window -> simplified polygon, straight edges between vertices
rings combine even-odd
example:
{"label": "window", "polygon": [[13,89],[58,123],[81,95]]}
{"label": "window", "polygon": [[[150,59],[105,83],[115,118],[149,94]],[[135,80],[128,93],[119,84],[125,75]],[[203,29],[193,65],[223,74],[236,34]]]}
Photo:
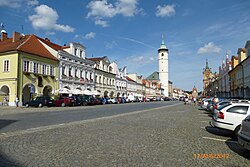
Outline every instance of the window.
{"label": "window", "polygon": [[43,64],[42,67],[42,74],[46,75],[46,71],[47,65]]}
{"label": "window", "polygon": [[80,57],[83,57],[82,52],[82,50],[80,50]]}
{"label": "window", "polygon": [[72,77],[72,68],[70,66],[69,71],[69,76]]}
{"label": "window", "polygon": [[46,75],[49,75],[50,73],[50,66],[48,65],[46,65]]}
{"label": "window", "polygon": [[33,68],[33,62],[31,60],[29,64],[30,65],[28,73],[29,72],[33,72],[34,68],[33,70],[34,66]]}
{"label": "window", "polygon": [[233,113],[243,114],[246,114],[248,110],[248,106],[235,106],[230,108],[226,111],[228,112]]}
{"label": "window", "polygon": [[54,67],[52,66],[50,66],[50,75],[53,76],[54,76]]}
{"label": "window", "polygon": [[65,66],[62,66],[62,75],[66,75],[66,73]]}
{"label": "window", "polygon": [[29,63],[31,62],[24,60],[23,67],[23,71],[25,72],[29,72]]}
{"label": "window", "polygon": [[164,56],[163,52],[161,55],[162,56]]}
{"label": "window", "polygon": [[33,72],[36,73],[38,73],[38,63],[34,62],[33,68]]}
{"label": "window", "polygon": [[74,55],[77,55],[77,49],[74,49]]}
{"label": "window", "polygon": [[9,66],[10,68],[9,60],[4,60],[4,67],[3,71],[5,72],[9,72]]}

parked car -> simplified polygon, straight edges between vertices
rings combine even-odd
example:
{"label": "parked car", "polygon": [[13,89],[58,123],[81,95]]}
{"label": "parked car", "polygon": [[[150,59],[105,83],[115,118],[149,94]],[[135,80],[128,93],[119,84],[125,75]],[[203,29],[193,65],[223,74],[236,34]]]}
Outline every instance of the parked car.
{"label": "parked car", "polygon": [[73,98],[65,97],[60,97],[54,101],[55,105],[55,106],[59,107],[72,106],[74,105],[74,99]]}
{"label": "parked car", "polygon": [[225,105],[224,105],[214,110],[214,114],[210,123],[211,126],[224,129],[229,130],[233,132],[234,136],[237,136],[240,129],[242,120],[246,118],[246,116],[250,114],[250,103],[230,103]]}
{"label": "parked car", "polygon": [[238,134],[238,143],[243,147],[248,150],[250,150],[250,115],[249,115],[242,121],[241,128],[241,129],[239,133]]}
{"label": "parked car", "polygon": [[124,97],[118,97],[118,103],[126,103],[126,98]]}
{"label": "parked car", "polygon": [[48,107],[54,106],[54,100],[50,97],[42,96],[38,96],[40,97],[37,97],[33,100],[32,100],[24,105],[27,107],[31,107],[29,106],[37,107],[49,106]]}
{"label": "parked car", "polygon": [[93,105],[93,99],[94,99],[93,95],[79,95],[81,96],[77,96],[79,97],[81,101],[81,105],[85,106],[86,105]]}
{"label": "parked car", "polygon": [[118,99],[116,98],[110,98],[109,101],[110,104],[117,104],[118,103]]}
{"label": "parked car", "polygon": [[74,103],[73,102],[73,106],[78,106],[82,105],[82,101],[80,97],[78,95],[74,95],[68,98],[71,98]]}
{"label": "parked car", "polygon": [[201,102],[200,108],[201,107],[203,109],[207,109],[207,107],[208,103],[212,101],[212,99],[211,98],[207,98],[205,99]]}
{"label": "parked car", "polygon": [[228,100],[223,100],[225,101],[220,101],[214,104],[213,108],[212,109],[212,114],[214,114],[214,110],[219,108],[220,107],[228,104],[232,102]]}
{"label": "parked car", "polygon": [[92,105],[98,105],[105,104],[105,103],[104,99],[100,98],[93,98],[92,101]]}

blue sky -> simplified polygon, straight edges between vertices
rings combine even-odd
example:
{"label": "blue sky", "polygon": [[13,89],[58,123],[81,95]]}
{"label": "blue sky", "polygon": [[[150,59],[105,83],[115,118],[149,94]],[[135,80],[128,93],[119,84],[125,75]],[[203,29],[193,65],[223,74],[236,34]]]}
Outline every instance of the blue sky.
{"label": "blue sky", "polygon": [[10,37],[13,31],[22,32],[22,26],[24,34],[35,34],[43,38],[48,37],[52,42],[63,45],[72,42],[78,42],[84,45],[87,49],[86,53],[88,57],[95,57],[108,56],[111,61],[116,61],[120,67],[127,66],[128,72],[142,75],[146,77],[155,71],[158,71],[157,54],[157,50],[161,44],[162,34],[164,35],[166,45],[169,49],[169,78],[173,83],[175,87],[190,91],[194,85],[200,90],[202,90],[202,72],[207,58],[212,71],[217,71],[223,60],[227,52],[231,55],[237,54],[237,49],[245,46],[246,41],[250,39],[250,1],[246,0],[152,0],[101,0],[103,1],[79,0],[70,1],[62,0],[0,0],[0,20]]}

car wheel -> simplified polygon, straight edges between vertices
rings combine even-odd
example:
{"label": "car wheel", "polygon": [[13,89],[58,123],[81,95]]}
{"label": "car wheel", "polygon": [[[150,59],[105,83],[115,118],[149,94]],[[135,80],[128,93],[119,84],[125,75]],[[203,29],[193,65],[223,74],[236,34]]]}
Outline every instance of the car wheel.
{"label": "car wheel", "polygon": [[29,106],[28,102],[27,104],[26,102],[25,107],[28,108]]}
{"label": "car wheel", "polygon": [[237,137],[241,127],[241,125],[240,125],[236,127],[234,131],[234,137]]}
{"label": "car wheel", "polygon": [[40,103],[39,102],[38,107],[43,107],[42,103]]}
{"label": "car wheel", "polygon": [[63,104],[62,102],[61,107],[65,107],[66,106],[64,102]]}

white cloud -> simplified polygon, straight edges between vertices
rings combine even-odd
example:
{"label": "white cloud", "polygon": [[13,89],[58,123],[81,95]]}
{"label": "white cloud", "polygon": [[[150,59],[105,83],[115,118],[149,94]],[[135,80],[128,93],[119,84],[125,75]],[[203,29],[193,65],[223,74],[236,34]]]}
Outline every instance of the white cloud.
{"label": "white cloud", "polygon": [[21,4],[22,0],[0,0],[0,6],[4,6],[12,8],[17,8],[21,7]]}
{"label": "white cloud", "polygon": [[127,58],[131,64],[134,64],[135,66],[139,64],[142,65],[149,64],[155,61],[155,58],[150,56],[131,56]]}
{"label": "white cloud", "polygon": [[96,25],[99,25],[103,27],[108,27],[109,26],[108,22],[100,19],[96,19],[95,22]]}
{"label": "white cloud", "polygon": [[27,0],[27,4],[30,6],[34,6],[39,4],[40,3],[36,0]]}
{"label": "white cloud", "polygon": [[156,12],[156,16],[162,17],[174,15],[175,13],[175,5],[166,5],[162,6],[158,5],[156,9],[157,11]]}
{"label": "white cloud", "polygon": [[116,11],[115,7],[111,4],[108,3],[107,0],[99,0],[95,1],[91,1],[87,6],[91,11],[87,13],[87,18],[91,17],[104,18],[108,18],[108,17],[110,18],[115,16],[116,15]]}
{"label": "white cloud", "polygon": [[122,14],[124,16],[131,17],[135,15],[139,12],[140,12],[141,9],[137,9],[138,0],[118,0],[118,2],[116,4],[117,13]]}
{"label": "white cloud", "polygon": [[119,14],[126,17],[132,17],[142,11],[142,9],[138,9],[137,7],[138,3],[138,0],[118,0],[115,4],[109,3],[108,4],[108,0],[94,0],[96,1],[91,1],[87,6],[88,9],[90,10],[87,15],[87,18],[93,18],[95,22],[96,25],[101,25],[99,26],[105,27],[109,26],[109,25],[106,19],[112,18]]}
{"label": "white cloud", "polygon": [[53,30],[61,31],[66,32],[74,32],[74,28],[70,27],[71,26],[65,25],[57,24],[57,21],[59,17],[56,11],[46,5],[41,5],[39,6],[38,6],[34,9],[36,13],[35,15],[29,16],[29,20],[32,22],[32,26],[36,29]]}
{"label": "white cloud", "polygon": [[111,49],[118,45],[115,41],[111,41],[113,42],[105,42],[104,44],[107,49]]}
{"label": "white cloud", "polygon": [[96,34],[97,33],[91,32],[90,32],[84,35],[85,40],[86,39],[91,39],[95,38]]}
{"label": "white cloud", "polygon": [[219,53],[221,50],[221,48],[217,46],[212,42],[208,42],[210,43],[204,45],[204,46],[199,48],[197,52],[199,54],[214,53]]}

